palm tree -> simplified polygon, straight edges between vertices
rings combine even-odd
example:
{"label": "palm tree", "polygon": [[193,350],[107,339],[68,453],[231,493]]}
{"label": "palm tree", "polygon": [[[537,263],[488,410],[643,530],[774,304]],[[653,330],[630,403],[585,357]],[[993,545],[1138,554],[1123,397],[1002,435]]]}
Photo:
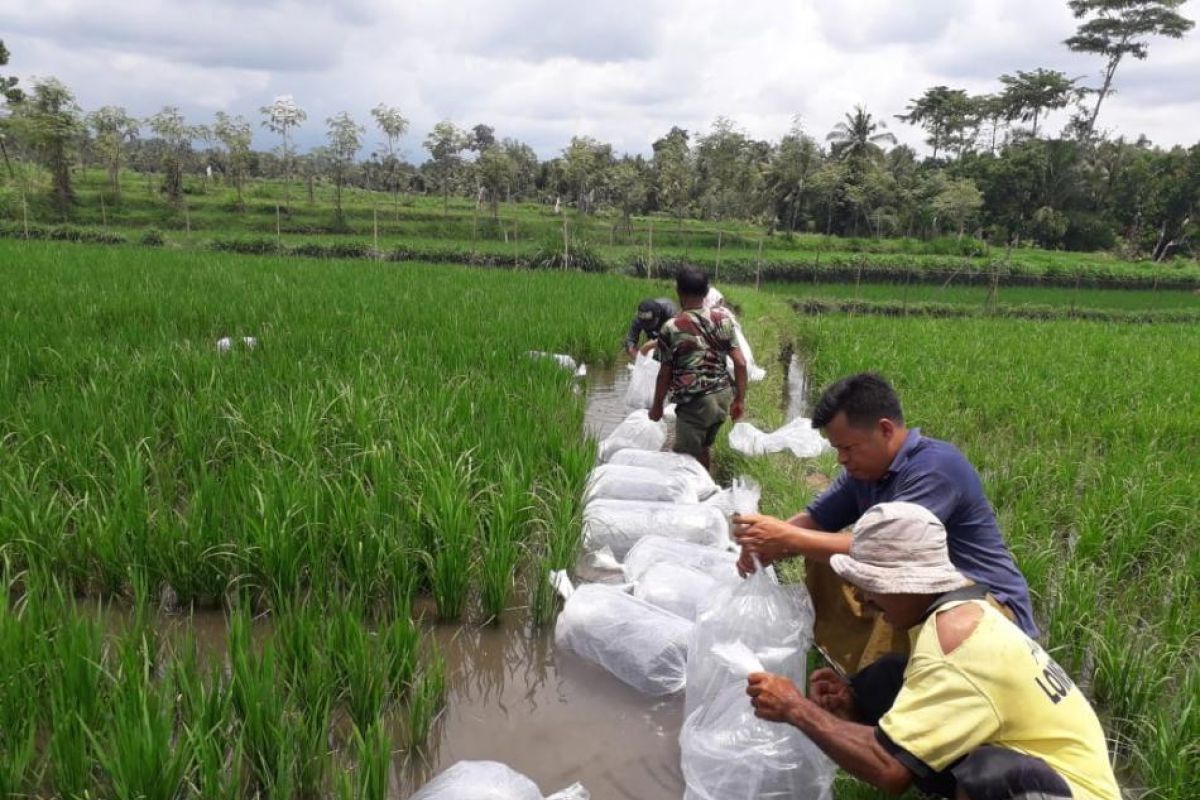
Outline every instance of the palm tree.
{"label": "palm tree", "polygon": [[888,132],[878,132],[887,128],[883,121],[875,121],[871,114],[861,105],[855,107],[853,114],[847,114],[845,120],[837,124],[827,137],[827,141],[832,143],[831,150],[833,157],[847,161],[853,166],[881,158],[884,152],[882,144],[896,144],[896,137]]}

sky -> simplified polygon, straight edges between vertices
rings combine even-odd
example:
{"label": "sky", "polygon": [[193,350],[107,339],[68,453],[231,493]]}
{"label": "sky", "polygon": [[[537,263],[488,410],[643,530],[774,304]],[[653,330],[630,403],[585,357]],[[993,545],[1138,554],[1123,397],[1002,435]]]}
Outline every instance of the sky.
{"label": "sky", "polygon": [[[924,150],[922,132],[896,119],[910,100],[936,84],[980,93],[997,91],[999,75],[1043,67],[1061,70],[1091,87],[1100,84],[1101,59],[1071,52],[1061,43],[1077,28],[1064,0],[611,0],[574,3],[567,0],[293,0],[0,0],[0,35],[13,56],[6,71],[23,79],[54,76],[72,88],[84,110],[119,104],[136,116],[148,116],[166,105],[179,106],[192,124],[210,123],[216,111],[245,115],[258,129],[261,108],[283,93],[292,95],[309,116],[296,138],[302,150],[324,142],[327,118],[345,110],[368,128],[364,155],[382,142],[368,112],[380,102],[399,108],[412,125],[400,148],[411,161],[425,160],[422,140],[435,123],[446,118],[466,129],[481,122],[531,145],[543,159],[558,155],[575,134],[610,142],[618,152],[650,154],[652,142],[676,125],[701,134],[722,114],[753,138],[778,140],[796,121],[819,140],[858,103],[883,120],[900,141]],[[1200,137],[1200,32],[1181,40],[1151,40],[1149,60],[1123,63],[1116,77],[1117,94],[1106,101],[1098,124],[1111,136],[1144,134],[1159,145],[1195,144]],[[276,140],[260,127],[254,145],[267,149]],[[1200,18],[1200,2],[1188,2],[1182,12]],[[1051,129],[1066,123],[1065,113],[1051,120]]]}

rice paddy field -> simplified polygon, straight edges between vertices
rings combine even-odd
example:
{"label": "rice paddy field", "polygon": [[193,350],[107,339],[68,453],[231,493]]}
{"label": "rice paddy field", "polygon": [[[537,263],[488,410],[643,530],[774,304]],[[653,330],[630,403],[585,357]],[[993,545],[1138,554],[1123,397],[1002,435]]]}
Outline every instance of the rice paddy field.
{"label": "rice paddy field", "polygon": [[[482,270],[450,265],[246,256],[191,249],[8,242],[0,241],[0,558],[7,590],[0,599],[0,796],[83,798],[405,797],[410,789],[397,765],[424,759],[458,679],[448,667],[445,642],[480,626],[524,638],[555,613],[544,571],[573,566],[578,545],[581,491],[595,448],[582,434],[585,394],[569,372],[526,351],[565,352],[594,366],[612,364],[636,300],[670,292],[665,284],[571,271]],[[797,353],[814,388],[857,369],[878,369],[896,382],[912,424],[961,446],[980,469],[1034,597],[1047,644],[1100,708],[1129,798],[1187,800],[1200,796],[1200,546],[1200,504],[1195,491],[1200,465],[1200,328],[1195,325],[797,315],[779,293],[733,290],[769,381],[751,388],[750,415],[766,427],[782,420],[784,401],[780,358]],[[751,474],[764,484],[764,511],[792,513],[833,473],[833,460],[741,459],[721,448],[722,472]],[[838,784],[839,799],[874,796],[848,780]],[[1113,307],[1152,301],[1111,295]]]}
{"label": "rice paddy field", "polygon": [[878,369],[894,379],[911,426],[960,446],[980,471],[1011,548],[1034,593],[1035,607],[1049,649],[1094,701],[1106,725],[1122,784],[1129,796],[1181,800],[1200,796],[1200,496],[1196,490],[1200,469],[1200,331],[1196,325],[1116,325],[1074,321],[1037,322],[1000,319],[926,320],[833,315],[798,319],[793,330],[815,387],[861,369]]}

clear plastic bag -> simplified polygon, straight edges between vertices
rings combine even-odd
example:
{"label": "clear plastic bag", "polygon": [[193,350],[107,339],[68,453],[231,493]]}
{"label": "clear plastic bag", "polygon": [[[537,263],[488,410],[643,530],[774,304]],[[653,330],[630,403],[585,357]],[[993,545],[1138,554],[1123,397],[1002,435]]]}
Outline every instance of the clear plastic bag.
{"label": "clear plastic bag", "polygon": [[699,499],[691,481],[687,477],[666,474],[650,468],[610,463],[595,468],[589,476],[584,497],[585,503],[595,499],[613,499],[681,503],[697,503]]}
{"label": "clear plastic bag", "polygon": [[687,717],[680,735],[682,771],[687,785],[685,800],[830,800],[834,765],[813,742],[792,725],[765,721],[757,718],[747,696],[744,680],[726,687],[707,704]]}
{"label": "clear plastic bag", "polygon": [[798,417],[772,433],[765,433],[750,423],[738,422],[732,428],[729,437],[730,447],[744,455],[755,456],[790,450],[797,458],[808,458],[818,456],[831,448],[820,432],[812,428],[811,419]]}
{"label": "clear plastic bag", "polygon": [[686,567],[702,572],[719,581],[737,580],[737,552],[730,543],[729,548],[718,548],[652,534],[642,539],[628,551],[622,566],[626,580],[634,584],[642,579],[647,570],[659,563],[668,563]]}
{"label": "clear plastic bag", "polygon": [[687,479],[701,501],[718,491],[719,486],[700,462],[690,455],[671,452],[627,449],[616,452],[607,463],[654,469],[664,474]]}
{"label": "clear plastic bag", "polygon": [[[759,382],[765,379],[766,371],[756,363],[749,343],[739,323],[734,319],[734,331],[737,344],[742,353],[747,365],[747,377],[749,382]],[[729,366],[730,374],[733,375],[733,367]]]}
{"label": "clear plastic bag", "polygon": [[632,449],[654,451],[661,450],[666,441],[667,435],[666,426],[661,422],[650,421],[647,410],[641,409],[630,413],[622,423],[606,438],[600,444],[598,450],[598,459],[600,463],[606,463],[617,452],[624,449]]}
{"label": "clear plastic bag", "polygon": [[731,517],[735,514],[746,515],[758,514],[762,491],[760,486],[750,478],[736,478],[728,489],[723,489],[704,500],[704,504],[719,508],[727,517]]}
{"label": "clear plastic bag", "polygon": [[555,634],[556,645],[600,665],[624,683],[644,693],[658,696],[671,694],[683,688],[685,684],[687,645],[694,623],[626,593],[622,588],[597,584],[585,584],[570,592],[556,623]]}
{"label": "clear plastic bag", "polygon": [[652,405],[658,376],[661,364],[648,354],[638,353],[634,364],[629,365],[630,379],[626,392],[625,405],[631,409],[648,409]]}
{"label": "clear plastic bag", "polygon": [[598,499],[586,504],[583,513],[583,541],[585,549],[590,552],[608,547],[616,558],[622,559],[639,540],[650,535],[657,535],[720,548],[730,542],[730,529],[728,520],[720,508],[708,505]]}
{"label": "clear plastic bag", "polygon": [[[492,761],[460,761],[436,776],[412,796],[411,800],[497,800],[543,800],[543,795],[535,783],[524,775],[501,763]],[[544,800],[589,800],[590,796],[581,784],[577,783],[550,796]]]}
{"label": "clear plastic bag", "polygon": [[[713,598],[716,593],[718,581],[712,576],[689,567],[670,563],[657,563],[648,568],[634,587],[634,596],[688,620],[694,620]],[[732,570],[727,580],[736,580],[736,574]]]}
{"label": "clear plastic bag", "polygon": [[729,685],[744,686],[745,675],[733,669],[714,649],[740,643],[746,646],[760,659],[766,671],[786,677],[801,685],[805,683],[808,652],[811,646],[814,617],[813,607],[806,588],[801,584],[780,585],[772,571],[760,568],[745,579],[729,587],[724,587],[696,620],[689,649],[692,654],[687,667],[686,713],[690,714],[708,703]]}

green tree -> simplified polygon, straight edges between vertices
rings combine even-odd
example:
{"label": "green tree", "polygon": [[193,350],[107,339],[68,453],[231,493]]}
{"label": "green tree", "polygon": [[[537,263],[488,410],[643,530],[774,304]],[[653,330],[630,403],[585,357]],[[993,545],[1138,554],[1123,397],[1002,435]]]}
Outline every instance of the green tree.
{"label": "green tree", "polygon": [[1003,96],[1010,118],[1018,118],[1024,122],[1032,122],[1032,137],[1037,137],[1039,119],[1044,112],[1063,108],[1079,95],[1075,79],[1069,79],[1061,72],[1040,68],[1032,72],[1018,71],[1016,75],[1004,75],[999,79],[1004,86]]}
{"label": "green tree", "polygon": [[621,213],[619,228],[627,234],[632,232],[632,216],[644,210],[649,192],[649,170],[640,157],[634,158],[626,157],[614,166],[611,172],[611,188],[613,200]]}
{"label": "green tree", "polygon": [[198,129],[188,126],[180,109],[174,106],[167,106],[146,120],[146,124],[165,144],[162,154],[161,167],[164,175],[162,190],[172,202],[177,203],[182,199],[183,185],[182,180],[183,166],[191,147],[191,143],[198,135]]}
{"label": "green tree", "polygon": [[717,219],[746,218],[752,214],[766,159],[767,151],[748,138],[730,119],[722,116],[716,119],[710,131],[698,138],[695,154],[696,194],[701,215]]}
{"label": "green tree", "polygon": [[[16,105],[24,98],[24,94],[17,86],[19,79],[15,77],[7,77],[0,74],[0,98],[8,105]],[[10,177],[16,178],[16,174],[9,158],[6,142],[6,133],[4,123],[4,117],[0,116],[0,153],[3,157]],[[2,40],[0,40],[0,67],[8,65],[10,54]]]}
{"label": "green tree", "polygon": [[260,108],[260,112],[265,118],[261,124],[272,132],[281,135],[281,156],[285,181],[284,204],[290,204],[290,180],[292,173],[294,157],[294,150],[291,144],[290,135],[291,131],[299,127],[307,118],[306,112],[298,106],[292,95],[279,95],[271,104]]}
{"label": "green tree", "polygon": [[402,173],[397,150],[398,141],[408,132],[410,121],[403,116],[399,109],[380,103],[370,111],[385,139],[385,148],[382,160],[388,186],[393,194],[394,205],[397,215],[399,210],[400,177]]}
{"label": "green tree", "polygon": [[811,191],[810,182],[821,162],[820,149],[815,141],[805,133],[799,121],[795,120],[789,133],[782,137],[778,146],[774,150],[765,173],[765,189],[768,194],[769,201],[782,225],[789,232],[797,230],[801,212]]}
{"label": "green tree", "polygon": [[907,114],[897,115],[897,119],[910,124],[922,126],[928,134],[927,144],[932,148],[932,158],[936,160],[942,147],[959,132],[963,129],[973,110],[972,103],[964,89],[951,89],[945,86],[937,86],[928,89],[922,97],[911,100],[907,108]]}
{"label": "green tree", "polygon": [[883,144],[896,144],[896,137],[886,130],[886,124],[881,121],[876,121],[863,106],[856,106],[853,112],[846,114],[845,120],[836,124],[834,128],[827,136],[827,141],[831,143],[831,153],[837,159],[846,161],[852,169],[861,171],[867,162],[876,162],[881,159],[884,152]]}
{"label": "green tree", "polygon": [[241,116],[232,117],[224,112],[217,112],[212,133],[225,149],[229,177],[235,188],[237,199],[236,203],[238,210],[245,210],[243,193],[243,188],[252,157],[251,145],[252,141],[252,132],[250,123]]}
{"label": "green tree", "polygon": [[431,155],[431,173],[444,199],[444,214],[448,214],[450,189],[462,165],[462,152],[468,148],[470,143],[468,135],[447,119],[436,124],[425,140],[423,146]]}
{"label": "green tree", "polygon": [[1068,4],[1076,19],[1086,20],[1078,27],[1076,34],[1064,42],[1073,51],[1100,55],[1106,60],[1101,88],[1096,90],[1097,100],[1083,130],[1089,138],[1092,134],[1103,102],[1111,92],[1116,70],[1126,55],[1142,61],[1148,57],[1148,37],[1161,36],[1180,39],[1194,26],[1194,22],[1184,17],[1177,11],[1187,0],[1069,0]]}
{"label": "green tree", "polygon": [[34,81],[32,92],[16,106],[12,122],[16,126],[21,138],[30,146],[50,174],[53,200],[60,213],[65,214],[76,199],[71,180],[71,170],[73,151],[83,130],[82,115],[71,90],[55,78]]}
{"label": "green tree", "polygon": [[688,131],[674,126],[668,134],[653,143],[653,161],[655,177],[655,186],[658,206],[671,212],[681,227],[690,201],[693,183],[693,172]]}
{"label": "green tree", "polygon": [[347,112],[342,112],[327,119],[327,138],[335,187],[335,200],[336,216],[340,222],[343,216],[342,194],[344,186],[362,145],[361,138],[365,133],[365,128],[356,123]]}
{"label": "green tree", "polygon": [[960,240],[964,233],[966,223],[978,213],[984,204],[983,195],[972,180],[965,178],[957,178],[947,181],[941,191],[933,198],[932,206],[939,219],[949,220],[957,229],[957,234]]}
{"label": "green tree", "polygon": [[574,136],[563,153],[562,162],[562,179],[564,193],[574,198],[577,209],[585,213],[594,213],[598,203],[597,194],[602,195],[607,189],[608,172],[614,163],[612,145],[587,136]]}
{"label": "green tree", "polygon": [[511,181],[508,188],[511,197],[526,198],[530,197],[534,192],[539,168],[539,163],[536,153],[529,145],[512,138],[506,138],[501,141],[500,146],[511,163],[513,172]]}
{"label": "green tree", "polygon": [[482,152],[476,161],[476,171],[480,185],[487,195],[493,218],[499,220],[499,205],[501,198],[510,194],[516,171],[514,163],[505,150],[497,147],[489,147]]}
{"label": "green tree", "polygon": [[120,172],[125,146],[136,139],[140,129],[140,123],[128,114],[123,107],[105,106],[87,116],[87,125],[95,132],[96,143],[105,161],[110,185],[119,202],[121,195]]}

